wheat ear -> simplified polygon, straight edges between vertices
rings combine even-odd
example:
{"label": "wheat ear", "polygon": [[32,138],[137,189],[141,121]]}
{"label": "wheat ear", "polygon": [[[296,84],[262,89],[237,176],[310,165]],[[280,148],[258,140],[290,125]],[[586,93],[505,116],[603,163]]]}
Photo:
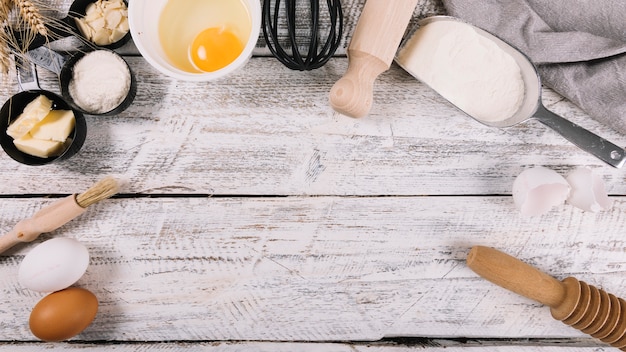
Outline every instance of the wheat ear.
{"label": "wheat ear", "polygon": [[8,24],[9,14],[10,13],[13,6],[13,0],[0,0],[0,24],[4,26]]}
{"label": "wheat ear", "polygon": [[47,29],[44,24],[44,20],[38,8],[34,5],[32,1],[28,0],[13,0],[17,6],[19,10],[20,16],[32,30],[32,31],[40,34],[43,36],[47,36]]}
{"label": "wheat ear", "polygon": [[12,5],[12,0],[0,0],[0,71],[3,75],[7,75],[9,72],[11,63],[10,58],[9,40],[7,36],[5,31],[5,27],[8,26],[9,15],[11,11]]}
{"label": "wheat ear", "polygon": [[6,77],[10,70],[11,65],[10,56],[11,55],[6,37],[2,34],[0,34],[0,73]]}

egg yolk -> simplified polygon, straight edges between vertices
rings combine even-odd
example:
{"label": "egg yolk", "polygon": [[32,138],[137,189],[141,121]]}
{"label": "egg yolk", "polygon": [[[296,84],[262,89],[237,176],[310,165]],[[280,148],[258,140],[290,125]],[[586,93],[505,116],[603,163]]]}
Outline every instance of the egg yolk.
{"label": "egg yolk", "polygon": [[209,72],[218,70],[226,66],[235,60],[240,55],[243,50],[243,45],[237,36],[227,29],[220,27],[213,27],[204,30],[196,36],[191,45],[189,55],[192,62],[196,68],[202,71]]}

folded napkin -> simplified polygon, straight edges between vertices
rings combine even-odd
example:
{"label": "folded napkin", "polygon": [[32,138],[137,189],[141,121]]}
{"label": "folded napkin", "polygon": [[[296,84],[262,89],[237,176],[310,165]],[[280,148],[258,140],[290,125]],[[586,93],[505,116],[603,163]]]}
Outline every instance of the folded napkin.
{"label": "folded napkin", "polygon": [[526,54],[537,67],[543,83],[579,106],[593,118],[626,135],[626,1],[602,0],[443,0],[447,13],[488,31],[513,45]]}

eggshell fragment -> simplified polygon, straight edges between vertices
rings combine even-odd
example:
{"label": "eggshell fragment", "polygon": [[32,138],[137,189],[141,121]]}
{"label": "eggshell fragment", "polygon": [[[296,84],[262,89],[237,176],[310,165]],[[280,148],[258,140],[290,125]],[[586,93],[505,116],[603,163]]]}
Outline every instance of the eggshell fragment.
{"label": "eggshell fragment", "polygon": [[98,307],[98,301],[95,295],[86,289],[74,287],[72,287],[49,294],[39,301],[32,310],[29,320],[29,326],[33,334],[40,339],[46,341],[59,341],[66,340],[78,334],[88,327],[94,319],[97,313]]}
{"label": "eggshell fragment", "polygon": [[570,204],[585,211],[596,212],[612,208],[613,202],[608,196],[602,178],[598,175],[594,174],[590,168],[578,168],[570,172],[566,178],[571,187],[571,191],[567,201]]}
{"label": "eggshell fragment", "polygon": [[41,292],[51,292],[61,290],[70,286],[80,279],[87,269],[89,262],[89,254],[87,248],[77,240],[63,237],[50,239],[33,248],[23,259],[18,270],[18,280],[21,285],[31,290]]}
{"label": "eggshell fragment", "polygon": [[568,196],[570,191],[570,187],[566,179],[555,171],[544,167],[534,167],[523,171],[518,175],[513,184],[512,194],[514,202],[516,206],[524,216],[535,216],[545,214],[553,207],[564,203]]}

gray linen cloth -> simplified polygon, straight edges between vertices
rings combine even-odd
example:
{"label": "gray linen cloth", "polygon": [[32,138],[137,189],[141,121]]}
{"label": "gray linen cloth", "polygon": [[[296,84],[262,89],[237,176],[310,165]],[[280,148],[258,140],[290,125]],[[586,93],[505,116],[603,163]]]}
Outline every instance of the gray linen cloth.
{"label": "gray linen cloth", "polygon": [[620,0],[443,0],[447,13],[488,31],[513,45],[526,54],[537,67],[543,83],[576,104],[593,118],[626,135],[626,1]]}

